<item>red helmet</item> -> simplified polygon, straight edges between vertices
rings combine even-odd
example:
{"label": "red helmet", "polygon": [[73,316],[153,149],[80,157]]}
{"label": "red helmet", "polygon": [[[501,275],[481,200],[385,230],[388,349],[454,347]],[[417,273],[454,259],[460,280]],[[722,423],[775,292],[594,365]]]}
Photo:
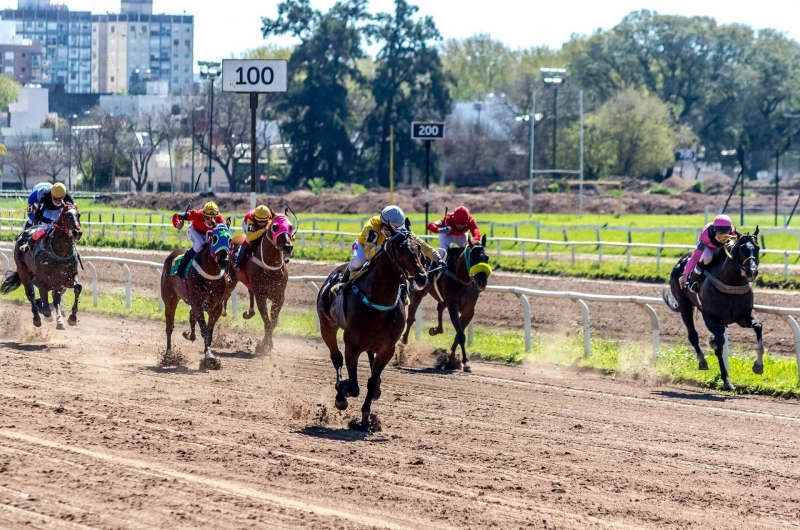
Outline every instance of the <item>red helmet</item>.
{"label": "red helmet", "polygon": [[454,223],[460,225],[464,225],[468,224],[471,217],[469,210],[464,206],[458,206],[453,212],[452,216]]}

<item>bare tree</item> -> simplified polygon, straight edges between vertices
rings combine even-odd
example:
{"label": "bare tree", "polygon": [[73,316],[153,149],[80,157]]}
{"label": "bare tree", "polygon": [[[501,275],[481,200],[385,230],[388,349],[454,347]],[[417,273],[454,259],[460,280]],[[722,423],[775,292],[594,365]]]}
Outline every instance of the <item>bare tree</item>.
{"label": "bare tree", "polygon": [[121,156],[132,166],[132,180],[137,192],[143,190],[147,183],[149,176],[149,162],[164,138],[164,120],[163,116],[150,113],[143,113],[133,124],[132,130],[122,135],[120,140]]}
{"label": "bare tree", "polygon": [[53,143],[42,144],[40,150],[40,155],[41,169],[42,173],[46,174],[52,183],[56,183],[59,176],[71,166],[68,150],[64,142],[51,142]]}
{"label": "bare tree", "polygon": [[7,146],[5,157],[5,164],[14,170],[24,189],[28,189],[28,179],[33,176],[40,173],[41,163],[40,155],[41,143],[38,138],[31,136],[19,136],[14,138],[13,143]]}

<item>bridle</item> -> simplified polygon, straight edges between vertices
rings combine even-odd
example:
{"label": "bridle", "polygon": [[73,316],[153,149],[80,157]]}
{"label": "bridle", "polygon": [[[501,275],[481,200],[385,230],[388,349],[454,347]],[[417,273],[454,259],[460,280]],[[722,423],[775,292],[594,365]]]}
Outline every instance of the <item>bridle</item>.
{"label": "bridle", "polygon": [[[748,234],[746,234],[738,238],[730,251],[727,244],[724,245],[725,252],[728,258],[736,262],[736,258],[732,255],[731,250],[734,250],[743,245],[744,241],[748,240],[753,243],[756,250],[760,248],[757,242],[756,237]],[[743,273],[746,273],[746,268],[749,261],[754,261],[757,269],[759,265],[759,260],[755,253],[751,250],[749,255],[740,263],[738,265],[740,269]]]}
{"label": "bridle", "polygon": [[411,237],[411,232],[404,230],[400,230],[384,241],[384,250],[389,257],[395,270],[408,280],[412,280],[417,272],[410,272],[401,265],[396,255],[397,251],[392,243],[397,237],[403,236],[405,239],[399,246],[408,246],[413,252],[412,243],[419,249],[419,245]]}
{"label": "bridle", "polygon": [[[58,220],[52,223],[53,228],[57,228],[68,235],[72,238],[71,230],[66,224],[63,219],[66,214],[73,215],[77,226],[79,223],[77,217],[77,213],[78,211],[77,206],[69,204],[64,204],[62,207],[61,213]],[[74,229],[79,231],[79,228]]]}

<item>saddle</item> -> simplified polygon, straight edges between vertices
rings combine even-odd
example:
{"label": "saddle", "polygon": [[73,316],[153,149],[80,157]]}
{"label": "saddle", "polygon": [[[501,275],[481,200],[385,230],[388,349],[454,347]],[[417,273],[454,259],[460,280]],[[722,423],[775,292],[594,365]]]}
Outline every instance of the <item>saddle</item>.
{"label": "saddle", "polygon": [[[182,254],[175,257],[170,267],[170,275],[174,276],[177,275],[178,270],[182,261],[186,254]],[[187,279],[191,268],[187,267],[183,279]]]}

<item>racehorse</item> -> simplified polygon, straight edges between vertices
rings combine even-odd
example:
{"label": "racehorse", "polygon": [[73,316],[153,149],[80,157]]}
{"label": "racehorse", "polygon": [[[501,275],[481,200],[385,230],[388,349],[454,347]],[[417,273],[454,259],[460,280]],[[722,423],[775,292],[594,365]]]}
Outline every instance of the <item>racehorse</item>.
{"label": "racehorse", "polygon": [[734,322],[744,328],[753,328],[757,339],[757,358],[752,367],[753,373],[762,374],[764,367],[763,359],[762,324],[753,313],[754,298],[751,285],[758,275],[759,260],[758,227],[753,234],[740,234],[735,244],[727,244],[724,248],[726,255],[724,259],[714,259],[707,269],[698,294],[680,286],[679,279],[691,253],[683,256],[673,270],[670,277],[670,291],[664,290],[662,297],[672,310],[680,313],[688,332],[689,340],[697,355],[700,370],[708,370],[708,365],[699,344],[698,334],[694,324],[693,313],[695,306],[699,309],[707,328],[714,335],[710,342],[719,362],[723,390],[735,390],[723,360],[723,349],[725,342],[725,329]]}
{"label": "racehorse", "polygon": [[[361,353],[367,351],[371,369],[360,425],[354,422],[350,426],[365,429],[376,428],[375,417],[370,415],[372,401],[380,398],[381,373],[393,356],[405,322],[405,303],[402,299],[409,279],[413,280],[413,288],[419,290],[424,289],[427,282],[427,274],[421,262],[421,250],[409,228],[411,223],[406,218],[406,229],[397,231],[393,229],[374,258],[366,266],[369,272],[348,282],[337,297],[331,291],[331,287],[335,285],[346,265],[339,266],[330,274],[317,297],[317,309],[322,338],[329,349],[332,362],[336,372],[336,392],[335,405],[338,410],[345,410],[348,406],[347,396],[356,397],[360,394],[358,379],[358,360]],[[338,329],[343,329],[345,351],[344,358],[337,342]],[[342,376],[342,366],[346,361],[348,377],[345,381]]]}
{"label": "racehorse", "polygon": [[488,263],[489,259],[485,251],[486,239],[484,234],[480,244],[474,244],[471,240],[467,247],[462,249],[452,249],[448,256],[446,268],[430,281],[424,290],[411,293],[406,329],[402,339],[403,344],[407,344],[409,332],[416,320],[416,310],[426,295],[431,295],[437,302],[438,326],[429,330],[429,335],[434,336],[443,333],[443,312],[446,307],[457,335],[451,347],[451,357],[454,358],[457,346],[461,347],[463,372],[471,372],[465,349],[466,337],[464,331],[472,320],[479,295],[486,289],[492,270]]}
{"label": "racehorse", "polygon": [[[214,327],[222,312],[227,281],[226,275],[231,253],[231,235],[228,224],[219,224],[208,233],[205,245],[192,261],[184,279],[177,276],[176,270],[183,255],[184,250],[175,250],[166,258],[161,277],[161,293],[165,308],[167,352],[172,352],[171,334],[174,328],[175,312],[180,299],[190,306],[190,332],[183,332],[184,338],[191,341],[196,340],[195,325],[199,322],[201,335],[204,340],[204,357],[201,367],[219,367],[211,349]],[[209,313],[207,323],[204,313]]]}
{"label": "racehorse", "polygon": [[[284,215],[274,215],[266,234],[261,238],[257,248],[241,270],[233,266],[233,259],[229,266],[231,279],[225,293],[225,306],[239,281],[243,282],[248,289],[250,297],[250,308],[243,314],[243,318],[250,319],[255,315],[254,300],[264,323],[264,338],[257,346],[257,351],[270,351],[273,347],[273,333],[285,299],[285,293],[289,275],[286,259],[292,255],[295,231],[289,219],[289,208],[286,207]],[[234,249],[241,245],[243,236],[237,235],[234,239]],[[268,314],[267,307],[267,300],[272,301]]]}
{"label": "racehorse", "polygon": [[[46,317],[51,317],[48,301],[48,292],[52,291],[52,298],[56,313],[57,329],[61,330],[65,329],[63,321],[62,295],[70,287],[74,292],[74,302],[67,323],[72,326],[76,326],[79,298],[83,287],[78,282],[78,255],[75,244],[82,236],[79,210],[74,204],[64,204],[58,220],[54,222],[47,234],[36,243],[31,242],[28,252],[20,251],[20,246],[31,236],[30,231],[24,233],[15,245],[14,258],[17,270],[7,276],[0,288],[0,293],[6,294],[23,285],[33,313],[33,325],[39,328],[42,324],[39,310]],[[40,290],[41,302],[37,301],[35,297],[34,286]]]}

